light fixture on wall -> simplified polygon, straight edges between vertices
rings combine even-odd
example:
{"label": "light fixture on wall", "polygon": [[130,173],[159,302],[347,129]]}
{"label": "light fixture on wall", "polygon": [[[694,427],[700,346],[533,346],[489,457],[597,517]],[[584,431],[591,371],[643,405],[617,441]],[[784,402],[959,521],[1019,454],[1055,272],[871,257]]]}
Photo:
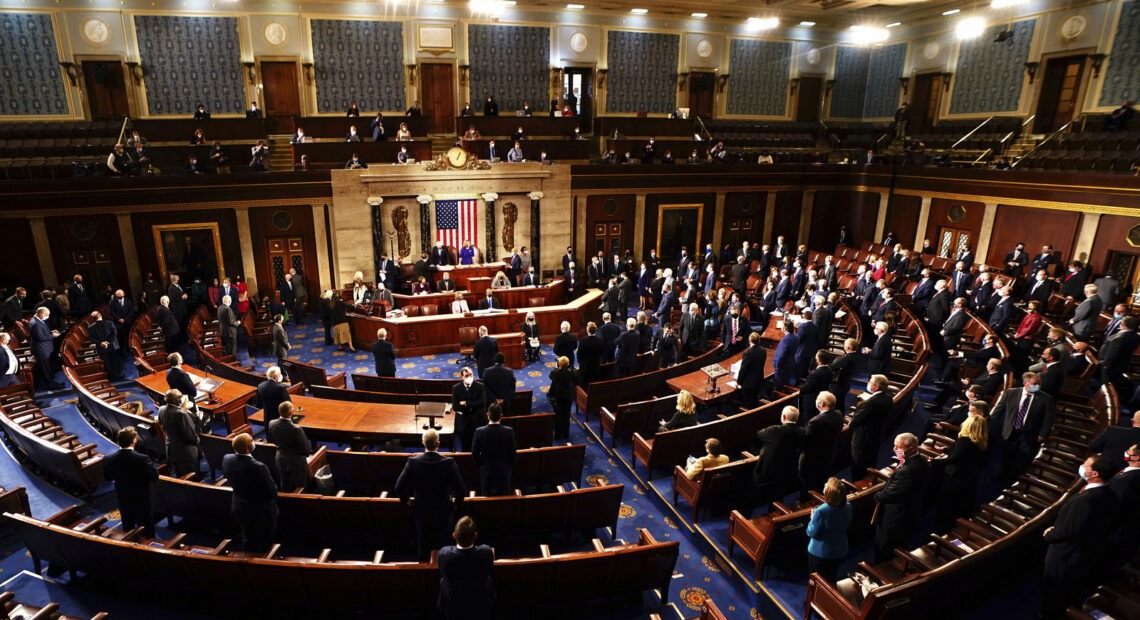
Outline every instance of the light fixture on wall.
{"label": "light fixture on wall", "polygon": [[1092,67],[1094,75],[1094,79],[1098,78],[1104,61],[1107,57],[1107,54],[1099,53],[1091,54],[1089,57],[1092,62]]}
{"label": "light fixture on wall", "polygon": [[413,86],[416,82],[416,76],[417,66],[415,63],[406,65],[408,72],[408,83]]}
{"label": "light fixture on wall", "polygon": [[1029,78],[1029,84],[1033,84],[1035,79],[1036,74],[1039,66],[1039,62],[1024,62],[1024,68],[1025,68]]}
{"label": "light fixture on wall", "polygon": [[255,82],[255,77],[256,77],[254,69],[255,63],[251,61],[246,61],[242,63],[246,70],[249,84],[253,85]]}
{"label": "light fixture on wall", "polygon": [[80,71],[78,66],[74,63],[65,61],[60,61],[59,64],[64,70],[72,86],[78,86],[78,79]]}
{"label": "light fixture on wall", "polygon": [[825,82],[825,94],[829,95],[832,91],[836,83],[836,79],[830,79]]}
{"label": "light fixture on wall", "polygon": [[899,83],[903,96],[906,96],[908,92],[909,81],[909,77],[899,77]]}
{"label": "light fixture on wall", "polygon": [[598,84],[599,88],[604,87],[607,75],[608,75],[608,69],[599,69],[597,73],[598,73]]}
{"label": "light fixture on wall", "polygon": [[459,73],[459,80],[461,86],[467,86],[469,78],[470,65],[458,65]]}
{"label": "light fixture on wall", "polygon": [[945,92],[949,92],[952,78],[954,74],[951,72],[943,72],[941,75],[943,79],[943,84]]}
{"label": "light fixture on wall", "polygon": [[309,85],[313,84],[314,63],[310,62],[305,62],[307,63],[302,63],[302,66],[306,84]]}
{"label": "light fixture on wall", "polygon": [[798,88],[800,82],[800,78],[796,77],[798,78],[793,78],[789,80],[790,92],[791,95],[795,95]]}
{"label": "light fixture on wall", "polygon": [[723,92],[730,78],[730,74],[722,74],[718,76],[717,88],[718,92]]}
{"label": "light fixture on wall", "polygon": [[677,74],[677,84],[678,90],[684,90],[687,86],[689,78],[691,74],[690,72],[685,72]]}
{"label": "light fixture on wall", "polygon": [[130,74],[136,83],[141,83],[144,76],[145,72],[140,62],[134,61],[128,61],[125,63],[128,68]]}

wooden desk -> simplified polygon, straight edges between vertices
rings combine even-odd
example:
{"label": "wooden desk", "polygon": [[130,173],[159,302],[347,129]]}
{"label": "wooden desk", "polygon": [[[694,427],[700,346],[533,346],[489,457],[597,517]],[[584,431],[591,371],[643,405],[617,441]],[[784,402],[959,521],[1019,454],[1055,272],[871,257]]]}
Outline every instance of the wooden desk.
{"label": "wooden desk", "polygon": [[341,141],[327,141],[292,145],[293,161],[299,163],[302,155],[307,155],[310,164],[327,163],[338,169],[343,168],[354,152],[365,162],[368,166],[386,165],[398,165],[396,157],[402,146],[406,146],[409,154],[418,162],[432,159],[431,143],[427,141],[391,142],[371,142],[348,143]]}
{"label": "wooden desk", "polygon": [[[699,369],[684,375],[668,379],[665,383],[676,392],[687,390],[698,404],[706,405],[729,399],[739,388],[734,377],[730,374],[718,378],[716,384],[719,391],[714,394],[708,392],[708,375]],[[743,351],[718,363],[723,368],[731,373],[731,366],[741,361],[743,356]],[[765,362],[765,377],[773,373],[772,363],[773,351],[769,349]]]}
{"label": "wooden desk", "polygon": [[497,341],[500,353],[503,353],[505,357],[505,365],[519,370],[525,366],[523,359],[523,331],[506,333],[490,334]]}
{"label": "wooden desk", "polygon": [[450,273],[450,277],[455,283],[456,288],[460,290],[469,290],[469,279],[475,277],[483,277],[492,278],[499,270],[506,271],[506,264],[500,261],[478,265],[460,266],[448,266],[436,269],[432,276],[435,283],[440,281],[444,272]]}
{"label": "wooden desk", "polygon": [[[228,428],[233,429],[246,424],[244,407],[257,391],[255,387],[229,380],[223,380],[221,386],[207,399],[197,402],[198,407],[212,416],[224,416]],[[150,396],[158,402],[162,402],[166,392],[170,389],[163,371],[139,377],[136,382],[145,389]],[[184,368],[189,374],[199,379],[204,378],[197,370]]]}
{"label": "wooden desk", "polygon": [[[410,445],[419,445],[427,418],[417,418],[415,405],[384,404],[331,400],[302,396],[292,396],[291,400],[297,409],[296,414],[304,417],[299,423],[311,440],[321,440],[345,442],[357,445],[364,444],[374,444],[394,440]],[[453,415],[449,414],[437,419],[436,424],[443,427],[439,431],[441,441],[450,445],[455,431]],[[248,418],[254,422],[264,424],[263,412],[259,411]]]}
{"label": "wooden desk", "polygon": [[[498,289],[492,291],[493,298],[501,307],[509,309],[526,309],[533,305],[541,306],[560,305],[565,297],[563,280],[556,280],[548,286],[540,287],[514,287],[510,289]],[[415,295],[393,294],[393,300],[397,309],[409,306],[436,306],[438,314],[451,314],[451,304],[455,299],[455,292]],[[477,310],[489,287],[475,284],[471,290],[461,291],[470,309]],[[531,299],[540,299],[541,303],[531,304]],[[477,282],[479,278],[470,279]]]}
{"label": "wooden desk", "polygon": [[[350,126],[355,125],[362,140],[371,141],[372,137],[371,123],[375,116],[374,110],[371,114],[362,111],[361,117],[347,117],[342,114],[337,116],[314,116],[293,118],[294,127],[304,128],[306,135],[318,138],[338,138],[342,140],[349,132]],[[422,117],[408,117],[401,115],[391,115],[383,118],[387,141],[394,141],[401,123],[406,123],[410,132],[416,137],[424,137],[428,135],[426,118]]]}
{"label": "wooden desk", "polygon": [[[518,127],[522,127],[527,136],[552,136],[565,137],[571,134],[575,127],[581,127],[582,117],[551,117],[546,113],[529,117],[519,117],[509,112],[503,115],[492,117],[481,116],[465,117],[456,117],[456,135],[462,136],[469,126],[474,126],[482,135],[496,138],[512,136]],[[504,157],[510,146],[503,150]],[[477,153],[481,158],[482,152]]]}
{"label": "wooden desk", "polygon": [[[567,304],[521,308],[487,315],[465,314],[391,318],[379,318],[353,313],[348,314],[349,323],[357,346],[368,347],[374,342],[377,329],[385,327],[399,356],[419,356],[428,354],[453,353],[458,352],[458,331],[460,327],[476,327],[486,325],[490,333],[501,333],[521,332],[527,311],[534,312],[543,342],[551,343],[560,332],[559,328],[563,319],[570,322],[572,332],[582,335],[587,322],[599,320],[598,304],[602,291],[591,290]],[[536,289],[511,289],[526,291]]]}

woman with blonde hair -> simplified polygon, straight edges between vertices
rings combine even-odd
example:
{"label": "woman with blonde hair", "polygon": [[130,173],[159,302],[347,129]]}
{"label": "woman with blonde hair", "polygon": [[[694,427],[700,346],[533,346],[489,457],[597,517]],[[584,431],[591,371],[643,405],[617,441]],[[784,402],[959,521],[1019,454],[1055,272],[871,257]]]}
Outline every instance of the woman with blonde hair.
{"label": "woman with blonde hair", "polygon": [[491,282],[491,289],[507,289],[511,288],[511,283],[509,277],[502,271],[498,271]]}
{"label": "woman with blonde hair", "polygon": [[[973,514],[977,507],[977,493],[980,479],[988,459],[989,420],[981,415],[970,415],[961,425],[957,438],[948,453],[934,460],[933,465],[942,469],[942,483],[934,531],[941,532],[949,531],[959,517]],[[975,400],[970,407],[985,411],[986,403]]]}
{"label": "woman with blonde hair", "polygon": [[462,293],[457,291],[454,300],[451,305],[451,314],[462,314],[470,312],[469,306]]}
{"label": "woman with blonde hair", "polygon": [[575,389],[574,374],[568,357],[561,356],[557,358],[557,366],[549,375],[551,383],[547,394],[554,411],[555,419],[554,437],[555,441],[564,441],[569,439],[570,417],[570,409],[574,402],[575,396]]}
{"label": "woman with blonde hair", "polygon": [[809,572],[818,573],[832,583],[836,581],[839,564],[849,551],[847,532],[852,521],[853,509],[847,501],[847,490],[843,481],[835,477],[830,477],[823,488],[824,503],[813,509],[806,531],[808,538]]}
{"label": "woman with blonde hair", "polygon": [[663,432],[698,425],[695,402],[691,394],[685,390],[681,390],[678,395],[677,400],[676,410],[670,421],[659,420],[659,427],[657,432]]}
{"label": "woman with blonde hair", "polygon": [[539,339],[540,334],[539,327],[533,312],[528,311],[525,316],[523,327],[522,326],[525,352],[526,359],[530,362],[537,361],[539,357],[540,340]]}

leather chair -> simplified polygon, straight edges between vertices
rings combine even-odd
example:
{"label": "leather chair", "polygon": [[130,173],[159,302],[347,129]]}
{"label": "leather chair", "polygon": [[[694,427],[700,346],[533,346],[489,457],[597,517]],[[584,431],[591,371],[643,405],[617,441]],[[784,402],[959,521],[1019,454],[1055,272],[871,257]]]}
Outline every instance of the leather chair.
{"label": "leather chair", "polygon": [[416,316],[420,316],[421,310],[421,306],[413,305],[409,305],[402,308],[405,313],[405,315],[411,317]]}
{"label": "leather chair", "polygon": [[438,306],[434,304],[419,306],[421,316],[433,316],[438,314]]}
{"label": "leather chair", "polygon": [[466,366],[475,366],[474,351],[473,346],[478,337],[478,328],[468,326],[466,327],[460,327],[458,331],[459,341],[459,352],[462,357],[454,362]]}

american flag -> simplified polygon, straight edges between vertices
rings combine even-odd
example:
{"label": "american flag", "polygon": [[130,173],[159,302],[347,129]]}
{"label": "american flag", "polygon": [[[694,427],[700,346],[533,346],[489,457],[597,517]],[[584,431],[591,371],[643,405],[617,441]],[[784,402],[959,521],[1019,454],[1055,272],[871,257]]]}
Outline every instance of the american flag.
{"label": "american flag", "polygon": [[457,248],[461,246],[463,241],[477,242],[477,199],[459,199],[457,200],[436,200],[436,241],[443,241],[445,245]]}

